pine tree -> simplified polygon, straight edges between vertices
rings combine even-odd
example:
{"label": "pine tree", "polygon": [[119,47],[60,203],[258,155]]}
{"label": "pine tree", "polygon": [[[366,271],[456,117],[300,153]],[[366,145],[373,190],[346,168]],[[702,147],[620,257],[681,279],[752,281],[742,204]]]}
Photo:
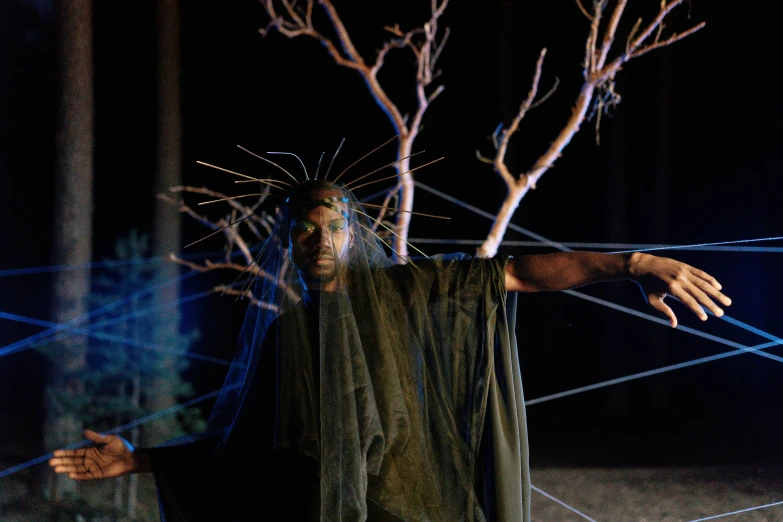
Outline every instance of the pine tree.
{"label": "pine tree", "polygon": [[[148,309],[160,303],[156,293],[142,291],[154,284],[157,263],[166,261],[145,258],[149,250],[149,238],[132,231],[128,237],[118,239],[115,248],[115,259],[122,262],[93,275],[92,308],[106,307],[107,311],[94,318],[95,324],[107,322],[106,326],[95,329],[89,347],[86,366],[79,374],[85,392],[79,397],[71,397],[64,406],[76,415],[83,425],[99,431],[112,429],[153,413],[161,392],[154,384],[165,380],[165,393],[173,392],[170,402],[193,396],[193,387],[180,376],[188,365],[187,358],[171,356],[173,351],[186,351],[198,335],[194,332],[187,335],[172,334],[170,338],[161,339],[158,323],[168,319],[164,311]],[[158,520],[156,493],[151,477],[129,476],[86,484],[79,494],[60,503],[56,509],[58,520],[81,520],[93,522],[137,522]],[[205,428],[199,410],[187,410],[174,418],[175,431],[172,437]],[[148,441],[148,425],[140,425],[119,434],[135,445],[150,445],[161,441]],[[111,308],[105,306],[122,300],[124,305]],[[111,335],[112,339],[101,339],[101,334]],[[128,342],[122,342],[113,338],[119,336]]]}

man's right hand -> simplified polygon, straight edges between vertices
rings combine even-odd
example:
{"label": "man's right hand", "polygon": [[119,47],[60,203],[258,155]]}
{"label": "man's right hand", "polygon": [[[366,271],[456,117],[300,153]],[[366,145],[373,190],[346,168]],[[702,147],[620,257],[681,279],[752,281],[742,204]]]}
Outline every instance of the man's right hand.
{"label": "man's right hand", "polygon": [[103,435],[87,429],[84,434],[87,438],[100,446],[73,450],[56,450],[49,462],[55,472],[67,474],[71,478],[77,480],[86,480],[115,477],[142,470],[137,469],[133,446],[125,439],[116,435]]}

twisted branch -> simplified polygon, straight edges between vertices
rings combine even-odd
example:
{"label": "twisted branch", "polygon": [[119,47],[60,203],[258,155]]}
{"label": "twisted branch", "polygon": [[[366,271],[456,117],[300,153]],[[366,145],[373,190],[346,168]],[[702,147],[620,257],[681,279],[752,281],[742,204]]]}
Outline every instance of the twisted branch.
{"label": "twisted branch", "polygon": [[[177,205],[180,212],[189,216],[206,227],[216,232],[223,232],[227,242],[225,261],[217,262],[206,259],[201,263],[194,263],[173,253],[169,255],[169,260],[193,270],[203,273],[219,270],[227,270],[246,274],[252,278],[260,277],[279,285],[273,274],[268,274],[258,266],[250,250],[248,241],[240,234],[237,213],[249,218],[241,220],[258,240],[265,238],[253,224],[251,220],[263,226],[269,234],[271,230],[266,215],[255,216],[254,212],[259,204],[266,198],[264,194],[257,204],[251,207],[229,199],[224,202],[230,206],[231,211],[228,217],[213,219],[194,211],[192,207],[180,199],[161,194],[158,197]],[[261,302],[253,296],[251,290],[238,290],[226,285],[215,285],[212,290],[218,293],[247,297],[253,306],[269,307],[268,303]],[[222,199],[227,198],[224,194],[204,187],[176,186],[169,190],[175,193],[194,193]],[[240,250],[244,264],[232,261],[234,249]],[[291,293],[290,289],[281,284],[281,290]]]}
{"label": "twisted branch", "polygon": [[[398,25],[383,27],[392,37],[378,50],[373,63],[366,62],[355,46],[335,7],[330,0],[307,0],[304,8],[298,7],[293,0],[262,0],[262,5],[270,19],[269,25],[260,31],[265,36],[272,28],[289,38],[307,36],[319,42],[327,51],[337,65],[355,70],[359,73],[377,104],[385,113],[394,127],[399,139],[397,158],[400,162],[397,167],[400,188],[399,209],[406,211],[398,213],[395,228],[400,237],[395,240],[395,250],[402,257],[407,256],[407,238],[413,202],[414,181],[409,173],[410,161],[401,159],[410,155],[415,138],[421,130],[423,118],[429,106],[445,88],[441,85],[431,89],[437,75],[436,64],[450,33],[447,28],[439,39],[438,23],[448,4],[448,0],[431,0],[431,18],[421,27],[404,32]],[[417,104],[410,122],[380,83],[377,76],[384,64],[388,53],[396,49],[408,49],[417,61],[415,87]],[[312,15],[316,2],[328,18],[337,40],[328,37],[313,25]],[[283,9],[277,9],[278,2]]]}
{"label": "twisted branch", "polygon": [[[615,76],[622,66],[630,60],[646,53],[672,44],[690,35],[704,27],[703,21],[680,34],[676,33],[662,39],[664,19],[685,0],[662,0],[658,15],[640,32],[641,20],[637,21],[629,33],[624,51],[609,62],[609,55],[617,37],[616,33],[628,0],[617,0],[602,35],[600,30],[603,13],[610,0],[594,0],[592,14],[585,9],[580,0],[576,0],[577,6],[590,21],[590,29],[586,40],[583,64],[583,82],[569,118],[545,152],[538,158],[530,169],[514,177],[504,160],[510,137],[517,131],[521,121],[532,106],[538,88],[545,49],[539,56],[530,92],[510,125],[506,127],[501,124],[496,131],[493,141],[496,151],[494,159],[490,160],[476,153],[483,162],[491,163],[508,187],[508,194],[485,241],[478,250],[478,255],[494,257],[510,220],[520,201],[530,189],[534,189],[539,178],[552,167],[588,115],[589,110],[598,115],[596,122],[596,140],[599,135],[601,113],[619,103],[621,97],[615,91]],[[648,42],[654,31],[656,35]]]}

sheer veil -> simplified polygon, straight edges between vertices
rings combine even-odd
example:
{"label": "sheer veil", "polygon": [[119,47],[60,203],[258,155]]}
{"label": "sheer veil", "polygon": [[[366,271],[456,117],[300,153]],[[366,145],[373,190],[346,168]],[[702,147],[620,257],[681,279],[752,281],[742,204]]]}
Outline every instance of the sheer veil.
{"label": "sheer veil", "polygon": [[[257,305],[249,306],[232,365],[208,423],[208,432],[220,434],[216,454],[247,446],[248,441],[310,457],[317,463],[320,487],[320,517],[322,521],[366,520],[369,501],[403,520],[473,521],[494,520],[529,520],[529,479],[527,475],[527,444],[519,367],[513,328],[515,303],[507,298],[504,280],[505,259],[480,259],[460,254],[393,262],[362,205],[345,184],[310,179],[284,192],[272,230],[249,270]],[[300,214],[316,208],[343,218],[348,246],[331,245],[336,260],[329,291],[311,289],[292,259],[291,229]]]}

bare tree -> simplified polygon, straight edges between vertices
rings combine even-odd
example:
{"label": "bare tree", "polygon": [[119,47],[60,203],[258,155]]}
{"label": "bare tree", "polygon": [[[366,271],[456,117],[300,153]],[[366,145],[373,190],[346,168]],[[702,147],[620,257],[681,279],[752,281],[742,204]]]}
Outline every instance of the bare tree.
{"label": "bare tree", "polygon": [[[397,26],[385,28],[396,37],[386,42],[377,55],[374,63],[368,64],[357,51],[332,3],[328,0],[308,0],[303,7],[291,0],[281,0],[279,10],[273,0],[264,0],[263,5],[271,21],[262,35],[274,28],[287,37],[308,36],[320,42],[338,65],[355,70],[361,75],[379,106],[386,112],[399,135],[397,168],[399,183],[388,195],[380,211],[379,221],[383,219],[394,193],[400,187],[402,195],[397,211],[395,250],[398,255],[407,255],[407,232],[410,221],[413,198],[413,186],[409,158],[414,140],[421,127],[422,118],[429,104],[443,89],[442,85],[427,93],[436,75],[434,68],[449,32],[436,39],[438,21],[448,4],[448,0],[431,2],[432,17],[422,28],[403,33]],[[494,159],[478,157],[492,165],[506,183],[508,194],[483,245],[477,251],[478,255],[491,257],[495,255],[510,220],[520,201],[557,159],[590,114],[596,116],[596,132],[600,126],[600,117],[604,110],[619,103],[620,97],[615,90],[615,77],[625,63],[650,51],[665,47],[703,28],[703,22],[679,34],[663,37],[664,20],[683,0],[662,1],[657,16],[643,28],[640,18],[628,34],[624,51],[610,60],[610,54],[617,38],[616,34],[628,0],[618,0],[607,21],[602,18],[610,0],[594,0],[591,13],[577,0],[577,5],[591,24],[585,48],[582,84],[570,117],[549,147],[528,171],[514,177],[506,163],[506,156],[511,138],[529,110],[546,100],[549,94],[537,98],[546,50],[542,50],[537,61],[531,88],[513,121],[507,126],[499,126],[493,137],[496,153]],[[376,77],[387,53],[393,48],[410,48],[419,64],[416,81],[418,104],[414,118],[410,123],[389,98]],[[229,253],[238,248],[246,264],[228,258],[222,263],[207,263],[199,265],[174,257],[176,261],[198,270],[228,269],[268,277],[255,265],[246,240],[242,239],[236,226],[228,227],[238,215],[246,216],[252,209],[231,199],[234,213],[214,222],[179,201],[180,209],[214,230],[224,230],[229,246]],[[327,16],[337,37],[336,43],[313,25],[313,18],[316,2]],[[175,191],[197,193],[224,199],[229,197],[204,188],[178,187]],[[227,292],[250,295],[231,287]]]}
{"label": "bare tree", "polygon": [[177,211],[190,217],[214,231],[203,239],[222,233],[226,244],[224,258],[219,261],[206,260],[200,263],[193,262],[173,253],[169,254],[169,259],[173,262],[201,272],[224,270],[235,274],[234,284],[221,284],[214,287],[213,291],[222,294],[232,295],[243,298],[248,298],[251,304],[257,306],[267,306],[254,298],[247,281],[275,276],[266,273],[259,267],[252,251],[252,244],[259,243],[272,233],[273,218],[265,212],[259,212],[259,207],[265,203],[268,193],[263,191],[253,205],[245,205],[235,197],[230,197],[224,194],[204,187],[176,186],[169,189],[172,193],[183,193],[198,194],[212,199],[200,203],[221,202],[229,206],[229,214],[216,218],[198,212],[189,204],[185,203],[184,199],[177,199],[164,194],[158,194],[160,199],[176,205]]}
{"label": "bare tree", "polygon": [[663,37],[664,21],[671,11],[682,4],[684,0],[662,0],[658,15],[642,29],[642,19],[637,20],[627,37],[624,50],[612,59],[608,58],[617,37],[616,33],[628,0],[618,0],[608,20],[604,24],[603,15],[610,0],[594,0],[592,12],[585,9],[580,0],[576,0],[578,6],[590,23],[590,30],[586,41],[583,68],[583,82],[569,118],[545,152],[538,158],[530,169],[515,177],[506,164],[505,159],[510,140],[528,111],[546,98],[536,101],[546,49],[541,51],[537,61],[531,88],[513,121],[507,126],[500,126],[492,136],[496,152],[494,159],[483,158],[479,153],[479,159],[491,164],[507,185],[508,192],[485,241],[477,250],[478,255],[488,257],[495,255],[509,223],[520,202],[530,189],[534,189],[541,176],[553,166],[591,111],[596,117],[596,132],[599,131],[602,111],[619,103],[620,97],[615,91],[615,76],[625,63],[650,51],[667,46],[692,34],[703,27],[705,23],[700,23],[681,33],[674,33],[668,37]]}
{"label": "bare tree", "polygon": [[[84,265],[92,261],[93,176],[93,126],[92,7],[90,0],[62,0],[56,6],[58,11],[60,94],[58,110],[56,145],[56,165],[53,264]],[[45,443],[48,448],[62,447],[80,438],[82,430],[80,418],[67,406],[83,393],[83,385],[78,375],[86,365],[87,341],[84,335],[75,335],[60,341],[48,354],[51,360],[50,384],[45,411]],[[90,270],[56,272],[53,277],[52,318],[56,323],[65,323],[87,312],[90,289]],[[60,476],[52,477],[53,484],[47,493],[57,502],[67,493],[76,492],[76,483]]]}
{"label": "bare tree", "polygon": [[[356,48],[336,9],[330,0],[308,0],[304,6],[297,5],[296,0],[262,0],[262,4],[270,18],[270,24],[260,32],[265,35],[273,28],[288,38],[303,36],[310,37],[322,44],[337,65],[354,70],[361,76],[374,99],[390,120],[398,137],[396,170],[398,175],[398,185],[390,192],[379,217],[382,219],[394,193],[399,192],[395,227],[394,251],[400,258],[408,255],[407,238],[414,197],[414,185],[410,170],[410,159],[415,139],[421,130],[424,114],[431,103],[444,89],[443,85],[432,88],[437,75],[436,64],[450,32],[446,28],[440,37],[438,23],[448,4],[448,0],[431,0],[431,17],[422,27],[403,32],[398,25],[384,27],[393,37],[384,43],[372,62],[367,62]],[[407,49],[412,52],[417,64],[415,86],[417,102],[412,118],[401,110],[396,102],[391,99],[378,79],[378,74],[388,53],[394,49]],[[336,35],[336,41],[326,35],[324,31],[314,26],[313,17],[316,2],[331,23],[331,29]]]}

